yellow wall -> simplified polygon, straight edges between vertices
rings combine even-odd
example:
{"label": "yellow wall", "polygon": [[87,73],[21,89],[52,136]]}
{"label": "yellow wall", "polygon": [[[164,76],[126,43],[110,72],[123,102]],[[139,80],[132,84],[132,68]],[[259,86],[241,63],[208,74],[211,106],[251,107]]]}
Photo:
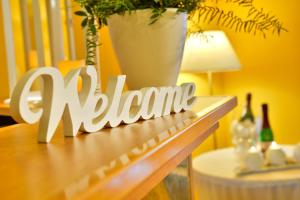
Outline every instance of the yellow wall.
{"label": "yellow wall", "polygon": [[[260,103],[267,102],[270,106],[270,115],[271,125],[275,135],[275,139],[280,143],[295,143],[300,142],[299,115],[300,109],[300,62],[299,58],[300,46],[300,31],[299,10],[300,2],[296,0],[284,1],[260,0],[260,5],[274,11],[283,21],[289,32],[282,34],[280,38],[269,36],[267,40],[259,37],[250,37],[244,34],[237,34],[228,31],[229,36],[241,60],[243,67],[240,72],[228,73],[224,73],[224,93],[238,96],[240,103],[242,103],[246,92],[253,92],[253,108],[256,115],[260,114]],[[238,107],[237,114],[241,112],[241,106]]]}

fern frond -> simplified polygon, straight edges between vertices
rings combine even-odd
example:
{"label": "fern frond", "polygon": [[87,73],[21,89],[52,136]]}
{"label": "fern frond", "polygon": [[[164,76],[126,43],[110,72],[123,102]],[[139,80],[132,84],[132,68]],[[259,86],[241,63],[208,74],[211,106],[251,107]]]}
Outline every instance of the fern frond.
{"label": "fern frond", "polygon": [[190,14],[189,20],[191,20],[192,24],[210,23],[213,22],[218,25],[232,29],[236,32],[243,32],[256,35],[259,31],[265,38],[267,32],[277,33],[279,35],[283,31],[287,31],[283,26],[276,16],[265,13],[263,9],[259,10],[250,4],[253,0],[225,0],[228,1],[233,1],[242,5],[246,5],[250,9],[245,19],[234,14],[234,11],[226,11],[216,6],[209,6],[204,4],[200,4],[197,9],[194,13]]}

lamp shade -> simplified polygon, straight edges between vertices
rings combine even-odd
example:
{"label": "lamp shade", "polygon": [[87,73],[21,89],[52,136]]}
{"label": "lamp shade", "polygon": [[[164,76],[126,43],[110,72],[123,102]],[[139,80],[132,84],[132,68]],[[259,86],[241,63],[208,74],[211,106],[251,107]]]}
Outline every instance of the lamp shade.
{"label": "lamp shade", "polygon": [[234,50],[224,32],[220,31],[206,31],[202,33],[194,33],[189,36],[186,41],[185,46],[183,59],[181,67],[181,71],[192,72],[219,72],[235,70],[240,70],[240,63],[238,58]]}

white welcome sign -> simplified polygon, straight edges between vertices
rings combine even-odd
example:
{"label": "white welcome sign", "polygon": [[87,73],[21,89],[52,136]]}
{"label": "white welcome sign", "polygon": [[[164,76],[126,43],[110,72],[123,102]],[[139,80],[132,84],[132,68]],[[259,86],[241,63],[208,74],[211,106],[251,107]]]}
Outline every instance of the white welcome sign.
{"label": "white welcome sign", "polygon": [[[115,77],[109,79],[108,85],[106,93],[96,93],[97,79],[97,73],[93,65],[72,70],[63,78],[59,70],[53,67],[46,67],[34,69],[27,72],[21,79],[16,86],[13,92],[10,106],[12,116],[17,122],[21,123],[25,122],[31,124],[35,123],[39,121],[38,142],[49,142],[53,136],[60,121],[63,120],[64,132],[64,136],[73,136],[77,135],[78,131],[91,132],[97,132],[105,126],[115,127],[123,123],[129,124],[141,119],[145,120],[168,115],[172,112],[178,113],[183,110],[189,110],[197,97],[194,97],[195,87],[194,83],[185,83],[180,86],[168,87],[150,87],[139,90],[123,92],[126,76],[122,75]],[[32,110],[29,105],[27,99],[34,81],[40,77],[43,81],[42,102],[39,108]],[[82,77],[82,88],[79,93],[77,86],[78,77]]]}

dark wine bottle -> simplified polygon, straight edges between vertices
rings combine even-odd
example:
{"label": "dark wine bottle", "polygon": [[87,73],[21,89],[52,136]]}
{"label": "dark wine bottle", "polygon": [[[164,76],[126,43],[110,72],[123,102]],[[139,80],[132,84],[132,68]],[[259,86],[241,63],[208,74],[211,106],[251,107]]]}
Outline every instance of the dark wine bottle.
{"label": "dark wine bottle", "polygon": [[242,116],[240,120],[242,122],[248,120],[249,120],[254,123],[254,117],[251,107],[251,101],[252,97],[251,93],[248,93],[246,97],[246,106],[243,112]]}
{"label": "dark wine bottle", "polygon": [[270,126],[268,115],[268,106],[267,104],[263,104],[262,106],[263,118],[262,128],[260,134],[260,138],[261,148],[264,153],[267,150],[271,143],[274,139],[272,130]]}

